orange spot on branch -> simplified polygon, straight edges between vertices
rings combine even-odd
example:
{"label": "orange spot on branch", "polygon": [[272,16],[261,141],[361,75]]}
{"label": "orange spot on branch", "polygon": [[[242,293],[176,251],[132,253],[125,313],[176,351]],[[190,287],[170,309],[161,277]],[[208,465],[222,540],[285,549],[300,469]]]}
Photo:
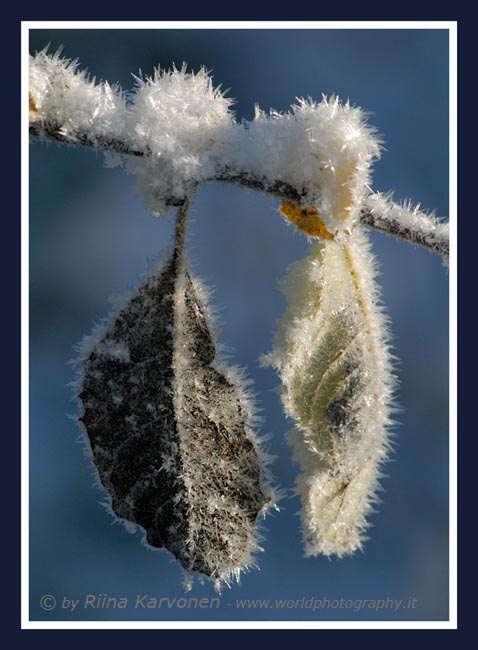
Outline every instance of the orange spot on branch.
{"label": "orange spot on branch", "polygon": [[334,239],[334,235],[329,232],[322,221],[318,216],[318,211],[316,207],[308,208],[304,208],[299,205],[289,201],[283,203],[280,208],[280,212],[300,230],[311,236],[317,237],[330,240]]}

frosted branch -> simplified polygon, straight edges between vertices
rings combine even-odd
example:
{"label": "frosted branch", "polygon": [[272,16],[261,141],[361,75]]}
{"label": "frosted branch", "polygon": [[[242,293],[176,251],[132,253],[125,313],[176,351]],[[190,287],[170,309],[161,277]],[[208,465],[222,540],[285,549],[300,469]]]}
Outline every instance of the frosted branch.
{"label": "frosted branch", "polygon": [[[380,194],[372,194],[366,200],[360,215],[360,221],[366,227],[424,248],[441,256],[446,263],[449,253],[449,230],[448,223],[439,221],[431,215],[410,206],[394,203],[391,198]],[[64,133],[59,126],[51,123],[45,124],[34,123],[29,125],[31,138],[57,142],[57,143],[97,149],[107,152],[136,157],[150,156],[150,151],[140,151],[131,144],[115,138],[93,136],[87,132]],[[289,184],[279,180],[271,183],[268,179],[253,176],[246,170],[235,170],[228,168],[219,171],[204,182],[223,182],[237,185],[273,196],[282,200],[300,201],[305,195]],[[168,200],[170,207],[181,205],[185,199],[180,197],[173,197]]]}
{"label": "frosted branch", "polygon": [[361,214],[361,223],[367,227],[371,228],[383,233],[422,247],[441,256],[445,266],[448,262],[449,250],[449,222],[440,221],[432,214],[428,214],[419,210],[419,205],[414,208],[410,203],[401,205],[393,202],[390,195],[386,196],[378,193],[369,195],[364,204]]}
{"label": "frosted branch", "polygon": [[210,182],[225,182],[262,192],[286,202],[295,202],[316,209],[327,230],[334,232],[347,229],[359,220],[367,227],[423,247],[442,256],[446,263],[449,249],[447,225],[411,206],[394,204],[390,195],[370,194],[370,173],[372,162],[380,157],[381,142],[360,108],[340,103],[337,97],[325,98],[320,102],[301,100],[286,114],[272,112],[267,115],[258,109],[252,122],[237,122],[231,109],[232,101],[215,88],[206,69],[192,74],[184,67],[167,71],[157,69],[151,78],[138,78],[135,90],[127,96],[116,86],[90,79],[85,71],[79,70],[77,61],[62,59],[59,51],[51,56],[45,49],[30,59],[30,134],[33,138],[100,150],[117,156],[115,162],[125,165],[127,172],[137,176],[137,187],[152,215],[164,214],[170,207],[182,205],[197,185]]}
{"label": "frosted branch", "polygon": [[[113,137],[93,135],[86,131],[73,133],[64,132],[59,124],[32,122],[29,127],[30,136],[35,140],[49,141],[74,146],[91,148],[111,153],[137,157],[151,156],[151,151],[138,149],[133,144]],[[244,170],[235,170],[227,168],[219,171],[213,176],[207,178],[204,182],[224,182],[239,185],[249,189],[256,190],[284,200],[299,201],[305,196],[289,184],[279,180],[271,183],[264,178],[255,177]],[[174,197],[169,204],[172,207],[180,205],[184,202],[185,198]]]}

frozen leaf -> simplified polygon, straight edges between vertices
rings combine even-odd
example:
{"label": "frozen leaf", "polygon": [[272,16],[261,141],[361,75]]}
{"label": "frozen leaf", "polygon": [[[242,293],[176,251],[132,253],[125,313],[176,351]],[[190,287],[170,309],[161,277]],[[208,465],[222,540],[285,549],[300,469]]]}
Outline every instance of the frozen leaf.
{"label": "frozen leaf", "polygon": [[251,563],[253,552],[259,548],[255,533],[256,519],[272,502],[272,490],[266,485],[265,457],[250,426],[252,407],[238,372],[217,361],[215,343],[210,330],[204,290],[188,271],[184,257],[186,206],[179,210],[174,250],[165,263],[152,273],[129,302],[111,321],[98,341],[91,346],[82,363],[83,375],[79,396],[83,406],[82,419],[100,480],[111,497],[111,506],[115,515],[145,529],[147,545],[169,549],[186,570],[199,572],[218,581],[228,581]]}
{"label": "frozen leaf", "polygon": [[348,241],[328,240],[315,244],[306,258],[292,266],[284,286],[289,302],[287,311],[280,324],[273,352],[267,360],[279,371],[282,381],[282,400],[286,414],[294,420],[295,428],[290,437],[296,460],[301,464],[302,472],[297,481],[297,487],[302,499],[302,523],[307,555],[324,554],[350,554],[361,547],[367,525],[366,516],[376,498],[380,465],[386,457],[389,447],[387,427],[390,423],[390,415],[393,384],[386,323],[378,303],[378,292],[374,277],[374,262],[366,236],[357,228]]}

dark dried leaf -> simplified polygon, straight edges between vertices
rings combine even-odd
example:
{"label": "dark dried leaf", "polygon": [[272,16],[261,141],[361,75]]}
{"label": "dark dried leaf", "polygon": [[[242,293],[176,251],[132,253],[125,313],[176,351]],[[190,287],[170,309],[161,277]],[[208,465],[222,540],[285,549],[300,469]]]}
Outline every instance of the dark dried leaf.
{"label": "dark dried leaf", "polygon": [[271,501],[271,490],[264,486],[263,455],[249,425],[250,404],[236,372],[216,364],[216,347],[207,323],[201,287],[187,272],[183,252],[187,205],[179,210],[175,247],[168,261],[148,278],[129,302],[114,318],[82,363],[83,377],[79,396],[84,410],[80,419],[84,425],[101,482],[111,496],[113,512],[119,517],[145,528],[147,544],[170,550],[186,569],[226,581],[251,562],[251,554],[257,547],[254,531],[257,516]]}

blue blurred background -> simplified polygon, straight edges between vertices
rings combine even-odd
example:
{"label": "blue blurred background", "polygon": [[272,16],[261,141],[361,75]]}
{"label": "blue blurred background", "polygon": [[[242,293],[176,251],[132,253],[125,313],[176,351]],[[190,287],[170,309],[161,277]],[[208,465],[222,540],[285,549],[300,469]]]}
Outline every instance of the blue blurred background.
{"label": "blue blurred background", "polygon": [[[394,454],[386,469],[383,497],[363,553],[346,559],[303,558],[296,496],[283,500],[281,512],[268,518],[260,569],[243,576],[242,582],[222,594],[220,609],[88,610],[43,612],[38,602],[42,593],[83,599],[87,593],[135,598],[136,594],[171,597],[183,595],[181,568],[166,552],[151,552],[140,544],[140,534],[131,535],[115,524],[99,504],[102,496],[93,486],[92,471],[82,452],[75,423],[66,417],[75,410],[67,384],[72,378],[73,347],[109,309],[108,297],[136,287],[149,262],[169,243],[173,220],[151,218],[134,192],[135,180],[120,169],[105,169],[100,153],[35,143],[30,148],[30,292],[31,578],[31,620],[208,620],[442,620],[448,618],[448,275],[437,256],[372,232],[371,237],[382,273],[383,299],[391,318],[399,381],[398,399],[401,407]],[[264,109],[287,110],[296,97],[336,93],[371,112],[370,120],[384,137],[386,150],[375,168],[373,187],[382,191],[395,190],[395,200],[411,197],[442,216],[448,215],[448,31],[439,30],[34,30],[30,32],[30,52],[63,44],[65,57],[75,58],[95,76],[131,89],[134,73],[185,61],[195,70],[202,65],[213,71],[214,80],[236,98],[236,117],[250,119],[256,102]],[[297,470],[283,437],[291,425],[282,415],[273,370],[258,367],[258,355],[269,350],[276,322],[285,306],[277,285],[290,263],[304,255],[308,244],[279,218],[275,201],[239,188],[215,184],[201,188],[195,203],[188,247],[197,273],[215,288],[214,301],[224,320],[221,342],[232,348],[231,362],[246,367],[255,384],[264,418],[263,433],[271,433],[270,451],[277,456],[273,470],[281,487],[291,490]],[[325,609],[313,613],[304,609],[236,609],[235,598],[303,598],[337,599],[417,598],[415,609],[392,611]],[[214,596],[212,585],[195,583],[190,596]]]}

